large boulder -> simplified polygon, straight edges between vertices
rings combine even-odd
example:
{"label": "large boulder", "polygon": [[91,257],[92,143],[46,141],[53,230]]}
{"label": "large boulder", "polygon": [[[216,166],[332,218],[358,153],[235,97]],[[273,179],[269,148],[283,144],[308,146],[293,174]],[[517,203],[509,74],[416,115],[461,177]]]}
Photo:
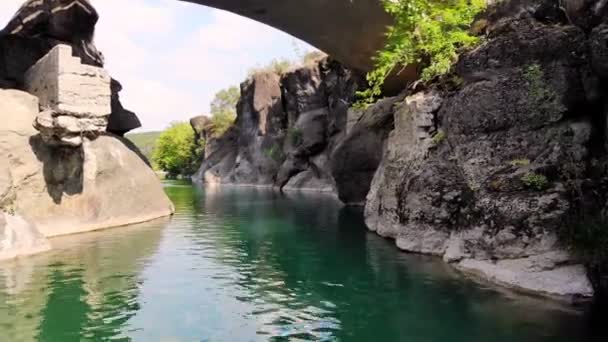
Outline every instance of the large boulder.
{"label": "large boulder", "polygon": [[[71,47],[71,53],[74,57],[79,59],[84,66],[97,67],[101,68],[104,64],[104,59],[102,53],[98,51],[94,44],[94,36],[95,26],[99,18],[98,13],[88,0],[27,0],[0,33],[0,88],[28,90],[26,73],[40,60],[58,45],[66,45]],[[118,94],[121,90],[120,83],[113,81],[111,89],[111,118],[105,120],[104,129],[112,133],[121,135],[142,125],[135,114],[125,109],[120,102]],[[50,126],[57,127],[58,125],[49,122],[48,116],[39,126],[46,127],[46,131],[52,131]],[[67,123],[61,126],[60,131],[70,127]],[[97,120],[91,127],[98,125],[102,122]]]}
{"label": "large boulder", "polygon": [[50,250],[50,245],[44,236],[40,233],[36,227],[21,217],[5,213],[0,211],[0,261],[11,259],[21,256],[36,254]]}
{"label": "large boulder", "polygon": [[26,90],[30,93],[37,96],[43,111],[35,120],[35,128],[40,131],[42,139],[48,144],[53,145],[78,146],[82,144],[85,137],[93,139],[105,131],[108,124],[108,118],[111,112],[111,100],[110,77],[104,69],[80,63],[80,58],[72,56],[72,47],[61,44],[56,46],[27,71],[24,83]]}
{"label": "large boulder", "polygon": [[22,217],[45,236],[52,236],[93,230],[135,223],[170,215],[174,209],[155,174],[139,156],[135,147],[125,140],[109,134],[101,136],[94,140],[84,139],[80,148],[47,145],[32,125],[39,112],[37,99],[33,96],[16,90],[0,90],[0,115],[3,119],[0,124],[0,159],[8,170],[0,170],[0,179],[11,178],[0,182],[1,193],[8,194],[2,201],[2,209]]}

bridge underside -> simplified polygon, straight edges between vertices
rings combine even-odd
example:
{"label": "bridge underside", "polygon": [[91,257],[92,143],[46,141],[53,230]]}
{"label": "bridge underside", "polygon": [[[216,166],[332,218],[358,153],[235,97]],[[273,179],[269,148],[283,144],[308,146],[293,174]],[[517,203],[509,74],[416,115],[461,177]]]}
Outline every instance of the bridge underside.
{"label": "bridge underside", "polygon": [[375,55],[376,51],[382,47],[385,42],[386,27],[391,23],[391,17],[383,10],[381,0],[231,0],[180,0],[199,4],[229,11],[269,25],[292,35],[322,50],[349,67],[362,71],[370,71],[373,65],[371,58]]}

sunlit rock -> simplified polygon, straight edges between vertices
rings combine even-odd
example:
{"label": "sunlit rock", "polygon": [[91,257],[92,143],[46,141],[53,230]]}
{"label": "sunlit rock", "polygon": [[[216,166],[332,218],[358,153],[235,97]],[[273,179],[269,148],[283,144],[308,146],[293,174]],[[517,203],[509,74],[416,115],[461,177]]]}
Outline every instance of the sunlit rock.
{"label": "sunlit rock", "polygon": [[38,230],[35,226],[29,223],[21,217],[0,212],[0,261],[26,255],[36,254],[50,250],[50,245],[44,236]]}
{"label": "sunlit rock", "polygon": [[14,213],[33,225],[45,236],[68,234],[136,223],[171,215],[173,207],[155,174],[140,156],[136,148],[126,140],[107,134],[102,135],[93,140],[84,137],[80,148],[48,145],[31,124],[39,114],[38,100],[33,95],[14,90],[0,90],[0,146],[0,158],[3,162],[0,166],[0,209]]}
{"label": "sunlit rock", "polygon": [[41,132],[41,136],[46,143],[53,145],[81,146],[83,137],[93,139],[105,131],[111,111],[111,104],[110,77],[104,69],[88,65],[82,64],[78,57],[73,57],[71,47],[67,45],[58,45],[28,70],[25,76],[25,90],[38,97],[42,111],[35,121],[35,127]]}

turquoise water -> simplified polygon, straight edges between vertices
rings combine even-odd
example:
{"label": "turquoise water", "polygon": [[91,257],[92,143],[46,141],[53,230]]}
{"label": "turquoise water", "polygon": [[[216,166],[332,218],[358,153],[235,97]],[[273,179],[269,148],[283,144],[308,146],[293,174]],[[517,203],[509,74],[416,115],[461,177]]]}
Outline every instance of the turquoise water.
{"label": "turquoise water", "polygon": [[[342,208],[334,199],[318,195],[281,195],[258,189],[224,189],[220,191],[205,190],[175,183],[165,188],[178,209],[175,217],[130,227],[74,236],[53,240],[55,250],[47,254],[0,265],[0,341],[392,341],[608,341],[594,328],[593,315],[588,309],[563,306],[548,301],[520,296],[469,280],[436,259],[400,253],[391,242],[366,231],[359,211]],[[599,326],[606,316],[598,316]]]}

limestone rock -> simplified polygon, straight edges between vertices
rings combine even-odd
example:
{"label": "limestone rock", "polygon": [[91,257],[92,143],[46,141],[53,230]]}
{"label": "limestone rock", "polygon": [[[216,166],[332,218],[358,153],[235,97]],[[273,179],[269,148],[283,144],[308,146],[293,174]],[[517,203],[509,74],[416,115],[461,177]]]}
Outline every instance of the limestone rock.
{"label": "limestone rock", "polygon": [[[329,155],[346,130],[346,110],[354,98],[358,77],[339,64],[325,58],[316,62],[293,70],[282,76],[270,73],[257,74],[241,85],[241,98],[237,107],[237,119],[234,127],[222,137],[207,139],[205,159],[193,180],[217,184],[239,184],[277,187],[286,190],[303,190],[326,191],[335,187],[329,168]],[[194,118],[191,123],[196,132],[204,134],[205,118]]]}
{"label": "limestone rock", "polygon": [[193,129],[199,137],[200,138],[204,138],[208,135],[206,131],[211,123],[211,119],[208,117],[204,115],[200,115],[190,119],[190,124]]}
{"label": "limestone rock", "polygon": [[7,80],[9,87],[23,87],[23,78],[26,71],[58,44],[67,44],[71,46],[76,56],[81,58],[84,64],[99,67],[103,67],[103,55],[98,51],[93,43],[94,30],[99,16],[88,0],[28,0],[21,7],[2,31],[0,35],[0,79]]}
{"label": "limestone rock", "polygon": [[52,145],[81,146],[83,137],[94,138],[106,129],[108,117],[111,112],[111,100],[110,77],[102,68],[81,64],[79,58],[73,57],[71,47],[66,45],[58,45],[29,69],[25,76],[25,82],[26,90],[39,98],[40,105],[44,110],[35,121],[34,125],[40,132],[45,142]]}
{"label": "limestone rock", "polygon": [[40,253],[50,250],[50,245],[46,239],[36,228],[21,217],[15,216],[0,212],[0,261],[11,259],[16,257]]}
{"label": "limestone rock", "polygon": [[12,90],[1,90],[0,95],[0,133],[0,159],[10,171],[10,182],[11,192],[10,209],[33,225],[45,236],[52,236],[93,230],[135,223],[170,215],[173,208],[154,172],[149,167],[138,155],[135,147],[127,141],[111,135],[103,135],[92,141],[84,137],[82,146],[78,148],[47,145],[30,124],[38,113],[37,98],[26,93]]}

